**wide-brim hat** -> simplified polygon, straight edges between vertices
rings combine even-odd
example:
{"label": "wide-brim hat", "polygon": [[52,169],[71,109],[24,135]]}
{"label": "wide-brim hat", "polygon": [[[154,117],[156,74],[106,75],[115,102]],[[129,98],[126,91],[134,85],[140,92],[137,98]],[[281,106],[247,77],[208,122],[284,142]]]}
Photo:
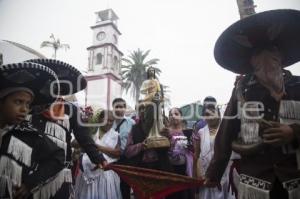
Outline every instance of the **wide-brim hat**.
{"label": "wide-brim hat", "polygon": [[50,59],[32,59],[25,61],[28,62],[37,63],[45,66],[49,68],[54,71],[57,75],[60,82],[60,95],[70,95],[78,92],[86,88],[87,84],[87,82],[85,78],[82,73],[73,66],[64,62],[58,60]]}
{"label": "wide-brim hat", "polygon": [[218,39],[215,45],[214,52],[215,59],[219,65],[226,69],[239,74],[247,74],[253,71],[250,61],[253,54],[258,50],[271,47],[276,47],[282,55],[282,64],[284,68],[295,63],[300,60],[300,11],[287,9],[282,9],[280,10],[273,10],[255,14],[241,20],[240,20],[233,24],[224,31]]}
{"label": "wide-brim hat", "polygon": [[47,67],[39,64],[33,63],[28,63],[23,62],[19,63],[15,63],[0,66],[0,97],[2,98],[14,92],[19,91],[27,91],[32,94],[33,94],[34,98],[32,104],[33,105],[38,105],[47,104],[55,101],[56,97],[55,93],[59,92],[58,78],[55,72]]}

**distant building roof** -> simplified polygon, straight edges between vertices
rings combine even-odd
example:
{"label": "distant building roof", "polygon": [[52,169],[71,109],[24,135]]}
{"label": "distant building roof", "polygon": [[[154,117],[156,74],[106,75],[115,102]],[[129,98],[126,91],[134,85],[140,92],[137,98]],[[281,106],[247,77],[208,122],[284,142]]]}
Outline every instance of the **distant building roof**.
{"label": "distant building roof", "polygon": [[43,55],[37,51],[33,49],[22,44],[11,41],[6,40],[2,40],[5,41],[14,45],[20,48],[33,54],[34,55],[35,55],[40,58],[45,58],[47,57]]}
{"label": "distant building roof", "polygon": [[20,62],[30,59],[42,58],[46,58],[45,56],[33,49],[29,47],[19,43],[11,41],[5,40],[0,40],[0,53],[2,58],[2,62],[4,62],[0,64],[4,64]]}

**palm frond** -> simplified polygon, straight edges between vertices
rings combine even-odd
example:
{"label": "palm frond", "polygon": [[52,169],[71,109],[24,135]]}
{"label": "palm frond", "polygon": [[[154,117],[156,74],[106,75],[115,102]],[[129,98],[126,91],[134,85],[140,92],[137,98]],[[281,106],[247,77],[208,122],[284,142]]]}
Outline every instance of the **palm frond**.
{"label": "palm frond", "polygon": [[41,48],[46,47],[53,47],[53,43],[49,41],[43,41],[40,46]]}
{"label": "palm frond", "polygon": [[68,44],[61,44],[61,46],[60,44],[61,48],[65,48],[66,50],[69,49],[70,49],[70,45]]}
{"label": "palm frond", "polygon": [[40,46],[41,48],[46,47],[51,47],[54,51],[54,58],[56,58],[56,53],[58,49],[64,48],[66,50],[70,49],[70,45],[69,44],[65,44],[61,43],[59,38],[57,39],[55,38],[53,32],[50,36],[50,39],[52,39],[52,41],[43,41]]}
{"label": "palm frond", "polygon": [[[155,65],[160,61],[157,58],[151,59],[147,61],[146,60],[150,53],[150,50],[145,51],[145,52],[140,49],[138,49],[133,51],[126,57],[128,58],[122,58],[121,72],[121,76],[124,83],[122,84],[123,88],[126,93],[130,90],[131,95],[136,99],[136,102],[138,100],[139,96],[140,89],[143,82],[146,78],[146,72],[149,67],[153,65]],[[160,69],[156,67],[154,67],[158,75],[162,72]]]}

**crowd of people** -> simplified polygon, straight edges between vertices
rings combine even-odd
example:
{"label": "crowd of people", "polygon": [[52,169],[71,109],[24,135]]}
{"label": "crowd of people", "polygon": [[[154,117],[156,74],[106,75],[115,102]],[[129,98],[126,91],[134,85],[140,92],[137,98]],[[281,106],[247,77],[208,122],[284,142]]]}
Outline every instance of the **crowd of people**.
{"label": "crowd of people", "polygon": [[[164,198],[169,199],[255,199],[296,199],[300,198],[300,95],[298,91],[300,87],[300,78],[283,68],[300,61],[300,12],[295,10],[274,10],[253,15],[237,22],[224,31],[217,41],[214,52],[216,61],[224,68],[239,74],[225,113],[221,118],[215,97],[209,96],[204,99],[201,119],[195,123],[192,129],[186,128],[186,122],[180,109],[175,107],[170,109],[168,116],[164,116],[163,105],[164,98],[162,86],[156,78],[154,68],[149,67],[146,80],[142,84],[140,101],[136,105],[137,118],[132,118],[125,116],[127,104],[123,98],[115,98],[112,103],[112,110],[102,110],[89,115],[87,121],[82,121],[80,108],[73,104],[64,100],[64,96],[74,94],[86,88],[87,83],[83,75],[74,67],[61,61],[48,59],[32,59],[0,66],[0,198],[24,198],[45,199],[52,198],[63,199],[67,198],[86,199],[129,199],[142,197],[134,191],[141,186],[151,189],[155,182],[136,178],[132,180],[118,174],[109,165],[128,165],[130,169],[144,168],[148,171],[158,170],[175,178],[196,179],[203,184],[196,187],[191,183],[183,189],[178,189],[175,182]],[[81,148],[80,156],[74,156],[74,148]],[[91,128],[87,123],[94,124]]]}
{"label": "crowd of people", "polygon": [[[160,134],[168,139],[171,144],[167,147],[160,147],[148,148],[147,141],[151,127],[146,120],[146,107],[144,103],[138,104],[137,109],[138,116],[133,119],[125,116],[126,108],[126,101],[120,97],[113,100],[113,111],[102,110],[99,114],[95,114],[93,121],[101,123],[105,117],[106,120],[93,136],[100,152],[102,153],[108,163],[124,164],[132,166],[165,171],[195,178],[203,178],[213,153],[213,141],[217,131],[220,121],[220,117],[215,98],[211,97],[207,97],[204,102],[203,115],[211,116],[212,118],[199,120],[195,125],[195,129],[186,129],[184,126],[184,120],[180,108],[171,108],[167,119],[168,123],[163,124]],[[75,186],[75,198],[125,198],[129,199],[134,196],[129,185],[121,179],[112,171],[94,170],[95,165],[91,162],[86,154],[83,154],[79,161],[80,170],[77,174]],[[188,189],[168,195],[166,198],[170,199],[216,198],[234,198],[234,193],[229,191],[229,171],[224,177],[222,189],[212,188]],[[216,112],[218,117],[213,117]]]}

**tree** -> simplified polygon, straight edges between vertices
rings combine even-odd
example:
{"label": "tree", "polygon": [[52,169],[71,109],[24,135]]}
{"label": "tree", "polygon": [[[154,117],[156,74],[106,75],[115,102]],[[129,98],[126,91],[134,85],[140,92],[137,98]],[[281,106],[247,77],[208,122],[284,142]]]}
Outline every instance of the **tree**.
{"label": "tree", "polygon": [[146,72],[149,67],[152,66],[155,70],[157,77],[161,72],[162,71],[158,68],[154,67],[153,66],[160,60],[156,58],[146,61],[146,59],[150,52],[150,49],[145,52],[139,49],[136,51],[131,52],[128,58],[123,58],[122,60],[124,64],[124,66],[122,63],[121,70],[121,74],[123,82],[123,88],[125,89],[126,93],[130,90],[131,90],[132,97],[134,97],[137,104],[140,94],[140,89],[143,82],[146,78]]}
{"label": "tree", "polygon": [[49,47],[53,49],[54,51],[53,58],[56,59],[57,51],[62,48],[66,49],[64,50],[70,49],[70,48],[69,44],[64,44],[60,42],[60,39],[57,39],[55,38],[53,32],[50,36],[50,39],[52,39],[52,41],[44,41],[42,42],[40,47],[42,48],[45,47]]}
{"label": "tree", "polygon": [[164,94],[164,104],[163,108],[165,108],[170,109],[171,105],[171,101],[170,96],[171,91],[169,86],[161,84],[162,86],[162,87]]}

